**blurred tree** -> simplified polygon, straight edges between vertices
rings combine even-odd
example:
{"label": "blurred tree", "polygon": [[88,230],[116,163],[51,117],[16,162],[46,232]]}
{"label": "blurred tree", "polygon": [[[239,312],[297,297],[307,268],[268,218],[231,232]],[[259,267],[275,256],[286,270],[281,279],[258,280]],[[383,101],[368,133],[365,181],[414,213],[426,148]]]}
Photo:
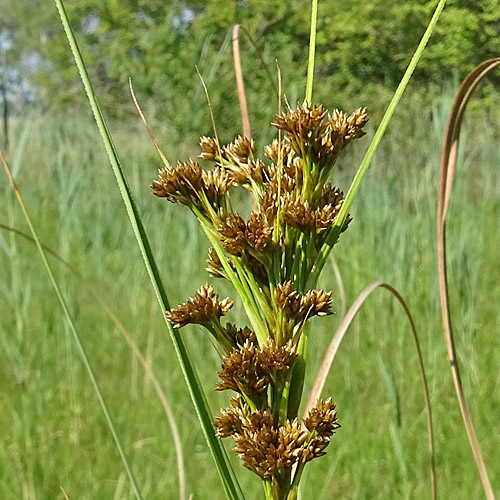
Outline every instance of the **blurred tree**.
{"label": "blurred tree", "polygon": [[[132,107],[128,91],[128,77],[132,78],[138,97],[153,118],[166,117],[169,127],[181,135],[193,130],[209,134],[205,98],[194,68],[197,64],[208,85],[215,114],[222,134],[239,129],[240,124],[230,48],[230,31],[233,24],[240,23],[257,43],[263,60],[267,61],[272,75],[276,74],[276,59],[281,69],[285,91],[291,102],[303,99],[310,19],[310,2],[301,0],[206,0],[166,2],[157,0],[67,0],[66,5],[94,83],[105,108],[117,115]],[[435,8],[436,0],[372,0],[365,2],[340,2],[336,0],[321,0],[319,4],[319,17],[315,98],[328,106],[343,105],[358,102],[378,102],[377,96],[390,93],[396,86]],[[481,60],[500,54],[500,3],[496,0],[450,0],[416,74],[414,84],[426,91],[440,89],[442,84],[456,73],[462,76]],[[17,26],[24,49],[36,53],[40,63],[34,69],[32,82],[43,89],[54,104],[65,107],[83,97],[71,55],[54,9],[37,0],[16,0]],[[251,118],[254,123],[267,123],[274,108],[273,87],[251,43],[241,34],[242,57]]]}

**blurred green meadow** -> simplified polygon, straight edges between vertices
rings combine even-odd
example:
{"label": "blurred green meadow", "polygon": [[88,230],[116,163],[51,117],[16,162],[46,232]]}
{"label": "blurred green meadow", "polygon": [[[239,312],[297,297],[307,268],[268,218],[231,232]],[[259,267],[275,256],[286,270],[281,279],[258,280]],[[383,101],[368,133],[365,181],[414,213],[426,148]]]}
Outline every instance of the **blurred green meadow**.
{"label": "blurred green meadow", "polygon": [[[0,358],[0,499],[63,499],[62,486],[70,499],[130,499],[134,497],[111,435],[33,243],[2,228],[0,232]],[[190,398],[104,152],[89,113],[71,116],[31,114],[14,121],[8,158],[42,241],[72,265],[103,297],[136,342],[161,383],[174,412],[184,451],[187,494],[196,499],[224,499],[214,464],[206,446]],[[446,95],[425,106],[417,96],[406,98],[398,110],[355,201],[352,224],[335,248],[349,306],[364,287],[378,279],[395,286],[408,302],[420,335],[434,413],[439,498],[472,499],[483,495],[453,389],[441,326],[436,265],[435,220],[440,148],[451,98]],[[306,467],[307,498],[383,499],[428,498],[430,490],[429,466],[424,405],[415,350],[406,317],[393,297],[380,289],[367,300],[341,346],[324,391],[335,400],[342,428],[336,433],[325,457]],[[487,109],[476,106],[466,120],[448,220],[449,263],[453,319],[466,392],[494,490],[500,494],[498,467],[500,395],[500,338],[498,334],[500,285],[499,232],[500,195],[499,162],[500,117],[493,106]],[[145,499],[179,499],[175,451],[168,422],[156,393],[116,327],[77,278],[56,260],[51,261],[118,427]],[[185,301],[209,277],[204,269],[208,243],[189,211],[153,197],[149,186],[161,164],[138,119],[111,126],[118,151],[151,239],[172,306]],[[199,372],[213,412],[226,405],[227,395],[214,392],[220,361],[203,329],[191,326],[182,330]],[[335,315],[312,324],[307,388],[311,387],[315,370],[343,313],[340,289],[330,265],[323,274],[320,286],[333,290]],[[346,191],[374,131],[376,118],[367,135],[340,159],[333,181]],[[0,224],[28,232],[6,175],[1,178]],[[198,154],[195,135],[175,141],[159,127],[158,138],[171,161]],[[230,454],[249,499],[261,497],[261,484]],[[224,282],[211,280],[222,297],[232,292]],[[262,145],[274,134],[270,126],[257,140]],[[229,319],[245,314],[236,305]]]}

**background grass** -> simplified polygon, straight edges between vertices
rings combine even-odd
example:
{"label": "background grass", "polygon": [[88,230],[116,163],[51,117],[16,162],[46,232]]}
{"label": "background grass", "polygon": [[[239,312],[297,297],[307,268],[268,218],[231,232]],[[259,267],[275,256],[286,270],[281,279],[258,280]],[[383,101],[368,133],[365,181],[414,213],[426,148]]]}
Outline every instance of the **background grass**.
{"label": "background grass", "polygon": [[[123,468],[92,389],[75,350],[49,284],[45,281],[34,246],[3,231],[0,235],[0,289],[2,293],[0,327],[0,497],[7,499],[63,498],[58,487],[63,486],[71,499],[133,499]],[[42,238],[88,278],[107,300],[149,359],[174,408],[183,441],[186,460],[187,490],[199,499],[223,499],[222,490],[199,426],[97,133],[89,117],[45,115],[20,119],[14,128],[11,158],[18,182]],[[482,492],[454,394],[441,331],[435,253],[435,216],[439,152],[450,100],[447,96],[425,109],[418,98],[407,98],[400,106],[355,202],[353,223],[335,250],[346,287],[348,305],[368,283],[379,278],[395,286],[408,302],[420,331],[434,409],[438,481],[442,498],[481,498]],[[425,416],[413,344],[404,315],[390,295],[380,290],[369,300],[343,343],[324,392],[336,400],[342,427],[334,438],[327,456],[306,467],[307,498],[399,499],[428,497],[429,483]],[[448,235],[454,317],[465,384],[478,435],[496,492],[500,483],[494,472],[500,438],[498,423],[500,376],[499,301],[498,217],[500,206],[500,182],[498,178],[500,118],[483,110],[467,120],[462,138],[462,155],[450,209]],[[106,316],[67,271],[56,265],[56,270],[147,499],[177,499],[177,479],[171,435],[160,404],[129,349]],[[155,250],[172,304],[184,301],[207,279],[204,261],[208,245],[195,220],[187,211],[152,197],[149,186],[160,163],[137,120],[137,125],[112,127],[122,160]],[[203,330],[193,327],[183,331],[198,366],[214,412],[226,404],[227,395],[212,392],[220,362]],[[314,321],[311,334],[311,367],[317,366],[340,316]],[[26,229],[5,175],[1,184],[0,222]],[[365,137],[341,160],[335,183],[346,190],[369,140]],[[194,141],[172,144],[165,137],[163,143],[171,160],[197,154]],[[242,484],[250,499],[260,497],[260,484],[251,474],[242,472]],[[331,269],[326,270],[320,284],[339,296]],[[214,281],[221,294],[232,293],[226,283]],[[258,139],[263,145],[272,135],[271,128]],[[243,315],[241,308],[235,307],[231,319]],[[20,145],[24,134],[27,138],[26,149]]]}

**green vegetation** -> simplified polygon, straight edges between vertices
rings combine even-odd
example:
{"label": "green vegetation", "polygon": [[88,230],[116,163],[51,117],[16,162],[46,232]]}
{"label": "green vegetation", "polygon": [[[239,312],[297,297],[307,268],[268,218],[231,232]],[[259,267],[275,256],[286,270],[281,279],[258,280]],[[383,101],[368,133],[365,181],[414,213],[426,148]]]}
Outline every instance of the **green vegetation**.
{"label": "green vegetation", "polygon": [[[2,362],[0,408],[0,491],[3,498],[56,498],[62,485],[70,498],[133,498],[130,488],[94,394],[71,342],[53,293],[41,272],[34,245],[2,230],[1,283],[5,313],[0,316]],[[13,169],[43,241],[58,251],[98,288],[147,356],[171,401],[182,437],[186,462],[187,490],[199,498],[222,498],[221,489],[173,352],[105,158],[90,120],[62,119],[55,114],[18,121],[12,135]],[[421,100],[415,95],[397,112],[353,208],[353,230],[345,233],[335,252],[344,280],[349,304],[369,282],[381,278],[397,287],[409,303],[421,334],[434,407],[439,488],[449,498],[480,498],[481,489],[452,388],[441,329],[437,287],[434,234],[439,150],[449,99],[438,100],[423,121]],[[388,294],[380,293],[371,298],[348,334],[324,391],[337,402],[341,427],[327,457],[312,463],[305,479],[312,498],[423,498],[428,492],[428,458],[423,407],[416,360],[405,317]],[[497,228],[500,189],[495,169],[498,158],[498,116],[483,113],[467,123],[448,227],[453,308],[465,384],[487,466],[494,463],[498,440],[496,387],[500,342],[495,332],[499,317],[494,298],[499,296],[497,246]],[[175,456],[167,421],[152,389],[127,346],[102,311],[71,274],[54,264],[125,444],[146,498],[178,498]],[[209,245],[194,221],[177,207],[153,201],[148,185],[159,163],[143,130],[114,125],[115,138],[162,271],[171,303],[181,303],[206,277],[202,262]],[[182,332],[199,369],[214,412],[226,404],[225,397],[212,391],[220,362],[202,330],[195,327]],[[316,365],[340,317],[313,322],[310,337],[311,367]],[[0,222],[25,229],[10,188],[3,182]],[[369,139],[365,137],[341,161],[340,187],[347,188],[353,175],[349,165],[358,165]],[[161,142],[171,159],[194,154],[167,137]],[[331,272],[319,284],[334,291],[334,309],[341,311],[338,287]],[[260,486],[250,474],[239,470],[245,490],[260,494]],[[230,291],[224,283],[215,283],[222,297]],[[238,320],[243,312],[234,308],[231,319]],[[311,387],[312,370],[305,385]],[[494,490],[500,486],[492,475]]]}
{"label": "green vegetation", "polygon": [[[96,383],[94,395],[75,355],[72,337],[87,363],[71,320],[68,331],[54,306],[53,292],[42,279],[32,242],[8,228],[23,228],[12,194],[6,190],[0,214],[0,243],[7,276],[0,281],[8,311],[0,319],[0,348],[4,357],[0,431],[5,429],[0,456],[0,486],[8,497],[38,498],[69,494],[70,498],[185,498],[191,491],[198,498],[223,496],[218,474],[230,499],[244,498],[220,443],[215,437],[211,415],[228,402],[212,391],[220,361],[199,329],[174,330],[168,321],[169,342],[140,264],[142,254],[162,311],[183,300],[204,279],[203,260],[208,244],[196,226],[177,207],[159,211],[146,188],[159,164],[142,129],[128,124],[126,79],[132,74],[139,97],[171,160],[193,155],[194,138],[211,132],[202,87],[190,69],[197,61],[209,87],[222,144],[232,140],[239,126],[227,31],[234,22],[244,22],[244,65],[251,119],[258,148],[270,140],[271,107],[278,94],[270,67],[278,57],[286,95],[292,106],[304,96],[306,10],[301,2],[276,3],[272,8],[258,2],[189,2],[167,7],[161,3],[69,1],[71,15],[106,114],[113,118],[128,185],[95,100],[60,0],[56,2],[141,251],[137,252],[90,121],[81,117],[82,94],[61,30],[40,3],[22,0],[0,21],[1,81],[4,137],[13,96],[34,90],[23,85],[28,71],[50,112],[22,117],[19,106],[9,159],[41,236],[101,291],[136,340],[143,357],[122,327],[120,336],[84,284],[58,262],[56,273],[105,394],[118,429],[116,434]],[[297,211],[285,203],[282,225],[279,210],[272,231],[298,236],[299,259],[267,259],[254,239],[267,231],[268,212],[259,229],[249,223],[243,235],[265,264],[275,262],[268,274],[270,290],[290,290],[278,284],[280,273],[297,281],[299,291],[313,286],[334,291],[340,299],[338,319],[311,323],[309,363],[304,386],[307,393],[333,328],[358,292],[377,277],[395,286],[406,298],[420,328],[435,410],[437,476],[440,491],[457,498],[479,496],[479,483],[446,374],[447,365],[440,333],[433,244],[437,159],[446,106],[442,90],[460,64],[460,70],[498,51],[498,7],[491,2],[452,2],[419,72],[382,148],[376,149],[394,110],[392,102],[377,129],[380,116],[416,44],[435,2],[413,4],[378,2],[336,10],[326,1],[318,28],[317,75],[313,101],[345,108],[374,101],[370,134],[375,136],[364,158],[360,146],[344,158],[335,184],[350,193],[334,221],[322,212],[311,184],[324,156],[315,147],[334,148],[327,134],[307,154],[300,148],[302,176],[294,176],[295,194],[315,206],[314,235],[332,222],[310,273],[305,271],[313,251]],[[427,440],[417,363],[405,318],[393,300],[380,293],[371,299],[351,330],[324,391],[337,402],[345,438],[319,463],[305,469],[306,496],[372,498],[423,497],[429,489]],[[493,268],[496,245],[486,238],[498,207],[498,184],[491,182],[499,118],[484,114],[497,95],[492,93],[478,105],[460,153],[461,170],[471,154],[481,164],[462,173],[448,228],[453,309],[466,390],[487,464],[493,462],[496,412],[494,367],[500,343],[492,336],[498,313],[485,304],[499,292]],[[257,283],[265,280],[224,227],[214,210],[234,210],[219,200],[210,208],[208,185],[227,182],[209,175],[186,184],[203,190],[187,202],[199,218],[204,208],[214,226],[205,230],[245,304],[245,310],[260,341],[276,322],[274,313],[261,316],[260,310],[278,310],[279,292],[267,306]],[[294,395],[303,378],[292,376],[290,406],[286,398],[288,381],[273,377],[268,401],[244,391],[249,408],[276,409],[271,428],[278,426],[292,436],[293,426],[285,418],[299,414]],[[245,458],[265,480],[266,498],[297,498],[291,463],[252,462],[251,449]],[[193,302],[166,314],[176,328],[186,324],[186,313],[209,328],[228,353],[239,341],[211,315],[201,317]],[[320,275],[374,153],[374,162],[352,211],[358,227],[335,248],[337,278]],[[187,164],[173,172],[166,161],[155,194],[187,194],[176,183],[196,171]],[[258,495],[255,480],[231,457],[245,495]],[[307,432],[295,429],[312,446],[331,434],[309,421]],[[246,323],[242,306],[219,304],[230,321]],[[216,426],[223,434],[240,433],[247,421],[235,414],[242,428],[220,421]],[[297,311],[290,305],[288,321],[306,321],[304,296]],[[174,352],[178,355],[199,420],[191,408]],[[276,334],[302,340],[300,324]],[[318,311],[327,312],[329,295],[317,292]],[[243,156],[234,165],[228,155],[226,168],[238,170],[246,158],[250,171],[254,162]],[[244,214],[250,210],[237,192],[232,201]],[[408,70],[392,100],[398,101],[412,71]],[[255,173],[248,173],[255,195],[262,187]],[[226,283],[215,283],[220,296],[233,295]],[[166,292],[151,254],[157,255],[167,286]],[[271,356],[261,344],[259,358],[268,367]],[[344,129],[334,119],[322,134]],[[164,400],[157,379],[164,385],[175,414]],[[286,452],[307,453],[294,440]],[[309,70],[306,100],[310,101],[312,74]],[[126,456],[130,458],[140,486],[136,486]],[[206,154],[219,150],[201,140]],[[337,262],[343,275],[348,301],[338,275]],[[224,251],[244,260],[225,260]],[[25,8],[31,20],[18,22]],[[309,142],[300,125],[297,137]],[[253,46],[252,35],[266,34]],[[276,176],[279,201],[282,176]],[[57,109],[75,110],[73,118]],[[129,197],[133,190],[139,211]],[[324,410],[335,416],[329,402]],[[100,399],[104,420],[95,401]]]}
{"label": "green vegetation", "polygon": [[[268,99],[272,86],[247,32],[258,46],[263,59],[274,76],[276,59],[282,69],[284,89],[292,103],[303,98],[303,80],[306,74],[310,18],[309,3],[302,0],[249,1],[185,0],[176,2],[117,0],[73,0],[66,4],[93,82],[105,111],[120,116],[132,109],[128,91],[128,78],[132,77],[140,101],[148,110],[148,117],[162,122],[180,138],[193,131],[200,135],[211,132],[202,90],[193,68],[198,65],[210,89],[212,102],[223,133],[230,134],[239,126],[238,118],[233,112],[237,105],[230,39],[232,24],[239,23],[244,29],[241,34],[242,61],[248,95],[250,117],[254,126],[259,128],[268,123]],[[339,2],[335,0],[323,0],[319,3],[316,72],[314,99],[330,109],[334,107],[354,108],[364,103],[387,102],[399,80],[435,8],[436,0],[371,0],[367,2]],[[43,105],[65,109],[87,103],[55,10],[38,0],[16,0],[0,17],[0,31],[13,41],[8,51],[0,50],[0,75],[9,67],[19,67],[38,88],[38,96]],[[412,82],[412,92],[436,96],[441,92],[443,83],[466,74],[481,61],[497,55],[500,51],[500,4],[494,0],[450,0]]]}

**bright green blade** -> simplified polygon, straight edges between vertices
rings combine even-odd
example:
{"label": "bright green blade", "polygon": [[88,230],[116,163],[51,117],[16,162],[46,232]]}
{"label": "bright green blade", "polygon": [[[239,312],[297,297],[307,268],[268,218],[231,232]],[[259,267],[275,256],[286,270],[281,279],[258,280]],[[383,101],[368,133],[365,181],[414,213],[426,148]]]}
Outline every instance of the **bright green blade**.
{"label": "bright green blade", "polygon": [[[125,176],[122,170],[117,152],[114,146],[111,136],[100,109],[86,70],[78,45],[66,14],[62,0],[54,0],[60,15],[63,26],[78,69],[107,154],[118,184],[126,210],[140,249],[149,276],[160,306],[162,313],[170,308],[166,293],[139,213],[134,201]],[[240,500],[244,497],[220,440],[216,437],[212,423],[213,419],[197,373],[190,359],[185,345],[178,331],[173,329],[165,317],[167,327],[171,337],[203,431],[213,457],[227,496],[231,500]]]}

